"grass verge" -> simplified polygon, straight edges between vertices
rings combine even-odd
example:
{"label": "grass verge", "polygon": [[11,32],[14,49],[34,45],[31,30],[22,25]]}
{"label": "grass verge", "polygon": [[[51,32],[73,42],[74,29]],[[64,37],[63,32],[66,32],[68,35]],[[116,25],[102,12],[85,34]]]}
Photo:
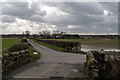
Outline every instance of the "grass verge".
{"label": "grass verge", "polygon": [[35,41],[37,40],[32,39],[33,41],[39,44],[49,48],[57,51],[64,52],[68,52],[81,54],[86,54],[86,52],[80,51],[75,51],[77,50],[71,51],[73,50],[67,50],[63,48],[61,48],[47,44],[41,42]]}
{"label": "grass verge", "polygon": [[29,58],[30,62],[33,62],[39,59],[40,58],[40,54],[33,54],[34,50],[33,46],[30,46],[29,49],[29,55],[30,57]]}

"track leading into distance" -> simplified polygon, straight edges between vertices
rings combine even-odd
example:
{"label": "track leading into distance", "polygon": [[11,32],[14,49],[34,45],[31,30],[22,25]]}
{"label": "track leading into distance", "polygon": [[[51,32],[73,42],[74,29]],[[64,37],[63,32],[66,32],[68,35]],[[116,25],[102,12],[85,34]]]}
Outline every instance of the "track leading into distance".
{"label": "track leading into distance", "polygon": [[7,76],[8,78],[12,77],[13,78],[69,78],[80,77],[84,77],[85,73],[84,75],[84,64],[86,60],[86,55],[82,54],[67,53],[55,51],[44,46],[40,45],[36,43],[31,40],[28,40],[29,42],[35,49],[37,51],[41,54],[41,58],[37,61],[33,63],[28,64],[18,68],[15,70],[14,71],[14,72]]}

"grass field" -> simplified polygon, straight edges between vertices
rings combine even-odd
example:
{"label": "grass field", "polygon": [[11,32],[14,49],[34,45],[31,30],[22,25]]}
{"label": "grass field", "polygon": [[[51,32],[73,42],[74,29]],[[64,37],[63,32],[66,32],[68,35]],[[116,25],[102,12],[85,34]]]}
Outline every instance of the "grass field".
{"label": "grass field", "polygon": [[[82,45],[87,45],[96,46],[97,47],[98,46],[105,47],[118,48],[118,39],[47,39],[48,40],[53,40],[66,41],[77,41],[81,42]],[[46,40],[46,39],[45,39],[45,40]]]}
{"label": "grass field", "polygon": [[21,40],[19,39],[17,39],[13,38],[15,39],[11,38],[13,39],[7,38],[2,38],[2,52],[6,51],[8,48],[17,43]]}

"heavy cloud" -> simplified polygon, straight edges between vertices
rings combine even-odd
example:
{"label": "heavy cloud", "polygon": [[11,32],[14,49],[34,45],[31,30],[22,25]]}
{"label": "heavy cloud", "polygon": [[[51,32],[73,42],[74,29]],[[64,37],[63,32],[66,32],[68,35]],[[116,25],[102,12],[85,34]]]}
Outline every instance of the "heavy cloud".
{"label": "heavy cloud", "polygon": [[[24,24],[17,25],[13,28],[19,29],[21,29],[16,32],[15,29],[14,29],[8,32],[15,33],[21,33],[21,32],[23,28],[17,28],[20,27],[26,27],[26,24],[28,28],[24,28],[27,30],[34,30],[33,33],[35,33],[42,30],[44,26],[44,30],[49,28],[50,29],[54,29],[49,26],[54,25],[54,28],[60,30],[60,31],[64,31],[68,33],[107,33],[117,33],[118,31],[118,3],[116,2],[44,2],[46,3],[38,2],[32,2],[31,4],[27,2],[4,2],[2,5],[2,19],[3,23],[2,27],[5,26],[3,32],[3,33],[7,33],[7,28],[11,26],[12,23],[18,24],[19,20],[28,21]],[[39,29],[38,27],[37,30],[35,25],[39,25]],[[26,23],[28,22],[34,23],[34,24]],[[41,26],[40,24],[45,24]],[[18,21],[15,20],[17,19]],[[5,25],[8,24],[10,25]],[[35,31],[36,30],[38,31]]]}

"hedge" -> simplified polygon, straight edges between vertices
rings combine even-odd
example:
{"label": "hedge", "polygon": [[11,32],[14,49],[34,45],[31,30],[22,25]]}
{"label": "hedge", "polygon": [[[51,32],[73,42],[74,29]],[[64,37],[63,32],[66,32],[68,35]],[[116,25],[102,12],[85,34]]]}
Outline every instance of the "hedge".
{"label": "hedge", "polygon": [[23,50],[28,49],[29,45],[28,43],[18,43],[12,46],[8,49],[8,52],[12,52],[19,51]]}
{"label": "hedge", "polygon": [[58,47],[63,48],[69,50],[75,50],[80,51],[81,49],[81,43],[79,42],[66,41],[62,41],[52,40],[46,40],[38,39],[36,38],[35,40],[48,44]]}

